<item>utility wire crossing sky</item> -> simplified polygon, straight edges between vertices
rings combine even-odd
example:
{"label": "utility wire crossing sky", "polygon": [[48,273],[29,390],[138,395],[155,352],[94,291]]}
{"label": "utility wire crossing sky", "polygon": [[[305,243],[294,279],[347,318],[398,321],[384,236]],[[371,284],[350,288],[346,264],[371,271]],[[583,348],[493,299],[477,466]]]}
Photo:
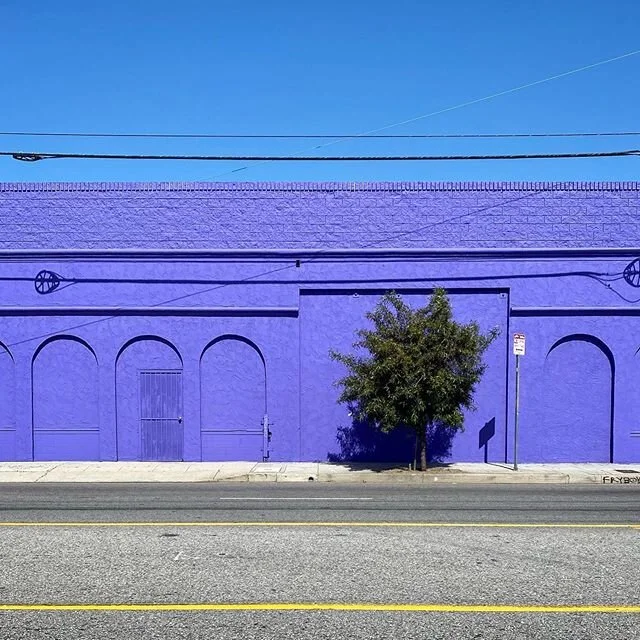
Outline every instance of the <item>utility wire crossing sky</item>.
{"label": "utility wire crossing sky", "polygon": [[231,160],[254,161],[294,161],[301,162],[334,161],[382,161],[386,162],[407,161],[447,161],[556,159],[621,157],[636,156],[640,155],[640,149],[593,152],[571,152],[548,154],[513,154],[477,155],[411,155],[389,156],[302,156],[298,155],[284,156],[277,156],[257,155],[253,156],[231,155],[222,156],[208,155],[161,155],[139,154],[107,154],[1,151],[0,156],[9,156],[16,160],[26,162],[35,162],[52,159],[75,159],[94,160],[98,159],[121,160],[163,160],[186,161],[227,161]]}
{"label": "utility wire crossing sky", "polygon": [[[501,0],[398,4],[326,1],[321,9],[285,2],[268,5],[253,0],[237,5],[188,0],[178,11],[167,1],[128,4],[121,0],[99,5],[71,0],[62,7],[44,4],[26,9],[22,3],[9,2],[2,16],[6,34],[0,45],[10,61],[0,81],[0,90],[11,99],[0,102],[3,146],[24,156],[52,155],[32,143],[49,137],[61,146],[48,152],[96,155],[94,163],[3,163],[3,180],[31,181],[214,180],[229,175],[252,180],[430,180],[632,180],[638,177],[634,154],[614,155],[608,140],[638,137],[637,119],[640,7],[636,0],[618,0],[615,11],[597,0],[555,3],[551,22],[547,13],[524,3],[505,3]],[[321,149],[341,143],[339,158],[354,157],[353,161],[281,163],[271,158],[323,155]],[[469,162],[431,162],[428,171],[418,162],[354,160],[365,156],[463,158]],[[169,161],[178,156],[218,156],[229,159],[219,172],[211,172],[206,163]],[[167,162],[118,163],[113,155],[167,156]],[[519,155],[522,162],[499,162]],[[126,147],[114,148],[114,141],[126,142]],[[268,141],[268,148],[250,148]]]}

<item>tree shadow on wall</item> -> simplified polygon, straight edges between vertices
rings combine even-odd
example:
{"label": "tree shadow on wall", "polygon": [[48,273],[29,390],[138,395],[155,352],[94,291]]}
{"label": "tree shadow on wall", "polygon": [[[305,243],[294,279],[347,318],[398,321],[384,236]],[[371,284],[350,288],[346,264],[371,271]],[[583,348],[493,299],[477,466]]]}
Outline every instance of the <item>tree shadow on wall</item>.
{"label": "tree shadow on wall", "polygon": [[[404,466],[414,462],[415,456],[415,432],[407,427],[399,427],[388,433],[383,433],[366,421],[354,420],[351,425],[338,427],[337,440],[340,452],[328,452],[328,462],[345,464],[354,463],[359,468],[368,465],[375,465],[376,468],[386,467]],[[428,463],[433,464],[444,464],[451,455],[451,448],[455,431],[447,426],[438,424],[430,427],[427,434],[428,444]]]}

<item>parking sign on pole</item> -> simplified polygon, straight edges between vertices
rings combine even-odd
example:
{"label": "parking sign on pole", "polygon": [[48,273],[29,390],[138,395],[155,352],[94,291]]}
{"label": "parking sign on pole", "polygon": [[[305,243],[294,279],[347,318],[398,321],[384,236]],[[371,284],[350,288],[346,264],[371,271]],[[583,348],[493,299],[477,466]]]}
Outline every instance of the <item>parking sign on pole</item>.
{"label": "parking sign on pole", "polygon": [[516,358],[515,396],[515,412],[514,435],[513,467],[514,471],[518,471],[518,464],[517,460],[518,452],[519,409],[520,381],[520,357],[525,355],[526,349],[526,341],[525,334],[516,332],[513,336],[513,352]]}

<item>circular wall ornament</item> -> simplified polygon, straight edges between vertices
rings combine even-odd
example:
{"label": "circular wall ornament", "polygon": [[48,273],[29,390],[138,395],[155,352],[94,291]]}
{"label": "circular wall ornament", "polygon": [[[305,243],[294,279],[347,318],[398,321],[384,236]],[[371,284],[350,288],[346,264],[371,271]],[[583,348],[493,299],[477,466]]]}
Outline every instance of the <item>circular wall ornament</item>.
{"label": "circular wall ornament", "polygon": [[37,292],[42,295],[48,294],[56,290],[60,285],[61,281],[61,277],[54,272],[47,270],[41,270],[36,276],[34,280],[34,285]]}
{"label": "circular wall ornament", "polygon": [[635,288],[640,288],[640,258],[637,258],[627,265],[624,270],[623,275],[625,281],[631,286]]}

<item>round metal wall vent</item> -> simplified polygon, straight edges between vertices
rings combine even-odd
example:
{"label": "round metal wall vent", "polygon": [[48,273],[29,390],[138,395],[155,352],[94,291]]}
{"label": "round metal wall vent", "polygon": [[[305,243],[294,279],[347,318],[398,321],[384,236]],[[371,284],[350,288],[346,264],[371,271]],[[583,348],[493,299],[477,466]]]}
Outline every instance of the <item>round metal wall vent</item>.
{"label": "round metal wall vent", "polygon": [[34,285],[37,292],[42,295],[48,294],[59,288],[62,278],[54,272],[47,270],[41,270],[36,276],[34,280]]}
{"label": "round metal wall vent", "polygon": [[631,286],[635,288],[640,288],[640,258],[637,258],[626,266],[624,270],[623,275],[625,282]]}

